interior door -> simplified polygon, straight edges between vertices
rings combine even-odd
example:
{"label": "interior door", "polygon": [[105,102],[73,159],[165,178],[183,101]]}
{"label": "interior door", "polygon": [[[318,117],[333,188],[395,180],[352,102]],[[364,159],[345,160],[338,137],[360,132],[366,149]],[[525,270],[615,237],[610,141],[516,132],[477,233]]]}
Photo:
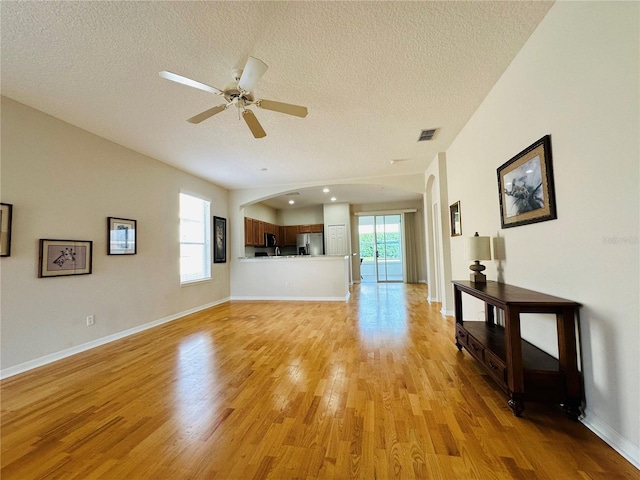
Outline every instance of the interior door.
{"label": "interior door", "polygon": [[326,240],[325,251],[326,255],[345,255],[348,253],[347,246],[346,225],[342,224],[336,225],[329,225],[325,239]]}

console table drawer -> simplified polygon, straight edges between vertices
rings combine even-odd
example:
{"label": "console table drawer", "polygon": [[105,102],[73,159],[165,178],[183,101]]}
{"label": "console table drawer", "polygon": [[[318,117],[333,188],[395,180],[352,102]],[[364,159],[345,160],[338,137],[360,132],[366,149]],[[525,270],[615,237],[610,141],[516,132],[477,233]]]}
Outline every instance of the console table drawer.
{"label": "console table drawer", "polygon": [[459,343],[464,346],[468,348],[468,334],[466,330],[460,325],[456,323],[456,338]]}
{"label": "console table drawer", "polygon": [[484,363],[484,355],[485,349],[483,345],[479,342],[472,336],[468,334],[468,351],[480,361]]}
{"label": "console table drawer", "polygon": [[500,383],[504,386],[506,386],[506,364],[489,350],[485,350],[484,355],[484,364],[494,379]]}

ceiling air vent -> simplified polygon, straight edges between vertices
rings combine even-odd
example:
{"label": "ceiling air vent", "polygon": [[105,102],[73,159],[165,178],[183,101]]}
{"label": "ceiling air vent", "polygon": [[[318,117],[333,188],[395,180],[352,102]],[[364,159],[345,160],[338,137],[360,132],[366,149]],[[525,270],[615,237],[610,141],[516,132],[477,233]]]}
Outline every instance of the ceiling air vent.
{"label": "ceiling air vent", "polygon": [[284,195],[287,196],[296,196],[301,194],[298,192],[291,192]]}
{"label": "ceiling air vent", "polygon": [[434,129],[422,130],[419,137],[418,142],[425,141],[429,141],[433,139],[438,129]]}

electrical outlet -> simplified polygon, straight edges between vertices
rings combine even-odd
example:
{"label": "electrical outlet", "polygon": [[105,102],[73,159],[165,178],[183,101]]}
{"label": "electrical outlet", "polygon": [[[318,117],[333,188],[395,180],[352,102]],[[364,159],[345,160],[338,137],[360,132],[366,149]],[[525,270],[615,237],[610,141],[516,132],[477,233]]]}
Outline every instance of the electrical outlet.
{"label": "electrical outlet", "polygon": [[289,289],[290,288],[290,284],[289,282],[285,282],[285,288]]}
{"label": "electrical outlet", "polygon": [[86,324],[87,326],[91,326],[94,325],[95,321],[94,320],[94,315],[90,315],[86,317]]}

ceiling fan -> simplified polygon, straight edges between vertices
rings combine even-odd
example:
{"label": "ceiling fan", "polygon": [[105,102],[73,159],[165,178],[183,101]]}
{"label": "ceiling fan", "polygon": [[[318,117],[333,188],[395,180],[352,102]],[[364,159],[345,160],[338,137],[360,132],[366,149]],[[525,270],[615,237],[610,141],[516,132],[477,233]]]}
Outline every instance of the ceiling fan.
{"label": "ceiling fan", "polygon": [[239,115],[243,118],[255,138],[265,137],[266,133],[252,111],[246,107],[254,105],[260,108],[305,118],[308,112],[306,107],[269,100],[254,98],[253,89],[268,67],[265,63],[255,57],[249,57],[243,70],[237,69],[232,72],[233,80],[222,90],[168,71],[159,72],[160,77],[172,81],[218,95],[223,96],[227,103],[213,107],[188,119],[190,123],[197,124],[233,106],[237,107]]}

